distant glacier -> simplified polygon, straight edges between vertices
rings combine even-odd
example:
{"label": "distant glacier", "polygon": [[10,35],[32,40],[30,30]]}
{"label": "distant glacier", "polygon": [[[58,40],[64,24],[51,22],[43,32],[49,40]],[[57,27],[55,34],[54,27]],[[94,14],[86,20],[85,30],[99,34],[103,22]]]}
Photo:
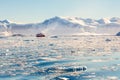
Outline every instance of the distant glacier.
{"label": "distant glacier", "polygon": [[30,35],[34,35],[38,33],[43,33],[47,35],[114,35],[119,32],[120,32],[120,18],[116,17],[108,18],[104,18],[96,20],[95,19],[87,18],[86,19],[77,17],[56,17],[58,16],[51,18],[39,23],[22,24],[16,24],[18,23],[11,22],[7,20],[0,21],[0,35],[6,35],[17,34]]}

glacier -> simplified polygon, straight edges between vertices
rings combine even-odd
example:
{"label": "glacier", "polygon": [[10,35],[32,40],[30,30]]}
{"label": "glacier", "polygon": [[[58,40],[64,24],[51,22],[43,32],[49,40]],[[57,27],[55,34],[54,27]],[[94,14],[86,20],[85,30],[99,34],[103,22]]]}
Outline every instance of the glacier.
{"label": "glacier", "polygon": [[33,36],[38,33],[44,33],[44,34],[49,36],[50,35],[114,35],[120,31],[120,18],[116,17],[108,18],[104,18],[96,20],[97,19],[85,18],[87,19],[76,17],[61,17],[55,16],[55,17],[47,19],[45,21],[38,23],[23,24],[19,24],[5,20],[0,21],[0,35],[11,36],[9,35],[16,34],[29,35]]}

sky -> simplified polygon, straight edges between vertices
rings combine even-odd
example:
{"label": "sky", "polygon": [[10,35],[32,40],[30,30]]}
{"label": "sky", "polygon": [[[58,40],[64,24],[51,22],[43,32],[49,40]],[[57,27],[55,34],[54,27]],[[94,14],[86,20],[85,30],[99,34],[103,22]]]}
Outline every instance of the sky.
{"label": "sky", "polygon": [[111,17],[120,17],[120,0],[0,0],[0,20],[8,19],[9,20],[13,22],[20,23],[35,23],[45,21],[43,20],[48,19],[55,16],[67,16],[74,17],[89,18],[98,19],[106,17],[108,18]]}

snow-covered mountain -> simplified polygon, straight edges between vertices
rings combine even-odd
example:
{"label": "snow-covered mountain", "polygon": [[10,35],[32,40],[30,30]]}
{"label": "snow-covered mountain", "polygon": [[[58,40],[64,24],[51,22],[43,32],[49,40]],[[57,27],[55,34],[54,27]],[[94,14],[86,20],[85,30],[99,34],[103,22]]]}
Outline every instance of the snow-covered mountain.
{"label": "snow-covered mountain", "polygon": [[107,34],[114,35],[118,32],[120,31],[120,18],[116,17],[110,18],[105,18],[97,20],[89,18],[85,19],[84,18],[72,17],[55,17],[48,19],[40,23],[28,24],[20,24],[12,23],[7,20],[0,21],[0,31],[1,33],[6,32],[10,32],[14,34],[21,34],[34,35],[41,32],[47,35],[60,35],[77,34],[87,35],[96,34]]}
{"label": "snow-covered mountain", "polygon": [[2,20],[4,21],[0,21],[0,36],[7,36],[11,35],[11,30],[10,32],[11,27],[10,26],[10,22],[7,20]]}

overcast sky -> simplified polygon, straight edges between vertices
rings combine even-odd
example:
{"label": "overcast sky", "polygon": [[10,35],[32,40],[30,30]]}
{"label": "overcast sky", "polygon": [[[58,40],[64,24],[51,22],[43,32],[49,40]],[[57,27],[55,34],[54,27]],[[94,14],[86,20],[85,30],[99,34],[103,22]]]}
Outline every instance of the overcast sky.
{"label": "overcast sky", "polygon": [[41,22],[45,20],[46,19],[56,16],[66,16],[87,18],[99,19],[105,17],[120,17],[120,0],[0,0],[0,20],[8,19],[8,20],[20,23],[28,23]]}

